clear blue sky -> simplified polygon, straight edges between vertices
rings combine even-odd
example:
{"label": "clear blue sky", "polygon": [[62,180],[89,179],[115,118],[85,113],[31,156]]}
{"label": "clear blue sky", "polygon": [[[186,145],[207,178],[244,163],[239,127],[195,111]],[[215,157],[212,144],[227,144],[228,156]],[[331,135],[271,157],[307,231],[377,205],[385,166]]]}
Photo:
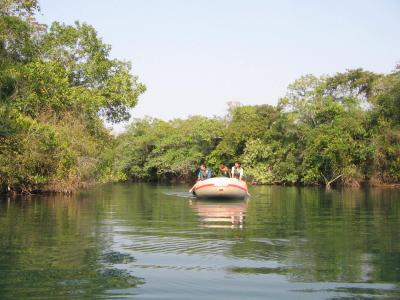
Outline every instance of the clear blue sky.
{"label": "clear blue sky", "polygon": [[285,93],[287,85],[300,76],[311,73],[316,75],[329,74],[359,67],[378,72],[390,72],[400,60],[400,0],[387,1],[329,1],[193,0],[41,0],[41,12],[38,20],[49,24],[55,20],[70,24],[77,20],[86,22],[94,26],[105,42],[112,45],[112,57],[132,61],[133,71],[148,88],[133,112],[134,117],[150,116],[168,119],[196,114],[211,116],[225,114],[227,101],[239,101],[245,104],[275,104]]}

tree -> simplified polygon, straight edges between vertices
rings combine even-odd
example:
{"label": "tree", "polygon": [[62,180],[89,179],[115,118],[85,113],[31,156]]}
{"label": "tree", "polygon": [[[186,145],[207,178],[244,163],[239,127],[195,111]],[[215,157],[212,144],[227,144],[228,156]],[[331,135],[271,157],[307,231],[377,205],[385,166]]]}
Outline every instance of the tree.
{"label": "tree", "polygon": [[119,165],[119,169],[126,173],[128,178],[149,180],[168,179],[186,179],[191,178],[201,161],[206,159],[211,153],[218,143],[223,133],[223,124],[221,120],[208,118],[199,116],[193,116],[185,120],[177,119],[167,122],[155,119],[149,119],[137,120],[131,124],[126,133],[122,134],[119,138],[120,141],[117,150],[121,158]]}
{"label": "tree", "polygon": [[331,77],[328,77],[326,82],[325,93],[333,97],[335,100],[340,102],[344,104],[350,100],[355,100],[358,104],[362,104],[367,105],[368,101],[369,102],[373,92],[373,87],[374,83],[381,75],[361,69],[353,69],[343,73],[338,73]]}
{"label": "tree", "polygon": [[374,85],[373,108],[370,112],[370,121],[369,125],[372,133],[372,140],[375,150],[373,162],[374,168],[374,179],[379,182],[389,183],[400,181],[400,92],[400,71],[396,71],[380,78]]}
{"label": "tree", "polygon": [[110,46],[103,43],[92,26],[76,23],[72,27],[55,22],[49,29],[36,21],[34,15],[39,9],[37,1],[17,0],[5,0],[0,5],[0,186],[0,191],[5,189],[17,192],[29,192],[37,190],[59,190],[72,189],[82,184],[104,178],[105,172],[110,172],[110,157],[103,163],[104,155],[113,145],[110,133],[105,129],[102,118],[112,122],[118,122],[130,118],[129,109],[136,105],[139,95],[145,91],[145,86],[137,81],[137,77],[130,74],[130,63],[109,58]]}
{"label": "tree", "polygon": [[278,117],[279,113],[273,106],[267,105],[257,105],[255,106],[235,106],[230,113],[230,120],[226,129],[224,138],[217,148],[216,151],[221,160],[225,160],[232,162],[240,157],[244,152],[247,140],[253,139],[262,138],[271,125]]}

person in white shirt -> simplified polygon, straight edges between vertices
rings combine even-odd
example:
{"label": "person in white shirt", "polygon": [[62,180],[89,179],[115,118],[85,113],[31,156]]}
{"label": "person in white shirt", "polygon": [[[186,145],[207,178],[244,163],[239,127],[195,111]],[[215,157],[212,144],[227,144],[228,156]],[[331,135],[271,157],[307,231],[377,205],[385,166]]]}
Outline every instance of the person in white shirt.
{"label": "person in white shirt", "polygon": [[231,172],[231,178],[236,178],[240,180],[242,180],[244,174],[242,166],[241,168],[241,163],[238,161],[236,161],[234,166],[232,167]]}

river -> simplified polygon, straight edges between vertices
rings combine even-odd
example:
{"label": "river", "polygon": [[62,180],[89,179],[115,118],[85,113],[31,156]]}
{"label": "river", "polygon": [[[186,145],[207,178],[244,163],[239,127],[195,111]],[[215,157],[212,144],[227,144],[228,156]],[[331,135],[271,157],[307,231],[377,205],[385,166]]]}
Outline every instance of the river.
{"label": "river", "polygon": [[242,299],[400,299],[400,191],[393,189],[354,189],[325,191],[319,188],[309,188],[258,186],[250,188],[251,198],[245,201],[208,201],[191,198],[186,185],[115,184],[93,187],[70,196],[55,195],[10,198],[3,196],[0,200],[0,299],[7,299]]}

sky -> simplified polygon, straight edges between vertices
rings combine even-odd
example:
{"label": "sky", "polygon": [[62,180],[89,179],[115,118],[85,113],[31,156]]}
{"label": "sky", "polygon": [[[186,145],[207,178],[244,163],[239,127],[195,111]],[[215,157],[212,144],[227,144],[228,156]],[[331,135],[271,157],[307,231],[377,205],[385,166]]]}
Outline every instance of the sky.
{"label": "sky", "polygon": [[[223,116],[226,112],[228,101],[237,101],[247,105],[266,104],[276,104],[279,98],[285,95],[287,86],[302,75],[309,74],[319,75],[332,74],[356,67],[377,72],[391,72],[400,60],[400,0],[362,1],[351,0],[319,1],[213,0],[40,0],[41,10],[38,16],[39,21],[48,24],[56,20],[70,25],[77,20],[93,25],[104,42],[112,46],[111,57],[132,62],[132,71],[147,88],[145,94],[141,95],[138,104],[132,111],[132,116],[136,118],[147,116],[165,119],[184,118],[190,115]],[[114,125],[115,131],[121,131],[125,124]]]}

